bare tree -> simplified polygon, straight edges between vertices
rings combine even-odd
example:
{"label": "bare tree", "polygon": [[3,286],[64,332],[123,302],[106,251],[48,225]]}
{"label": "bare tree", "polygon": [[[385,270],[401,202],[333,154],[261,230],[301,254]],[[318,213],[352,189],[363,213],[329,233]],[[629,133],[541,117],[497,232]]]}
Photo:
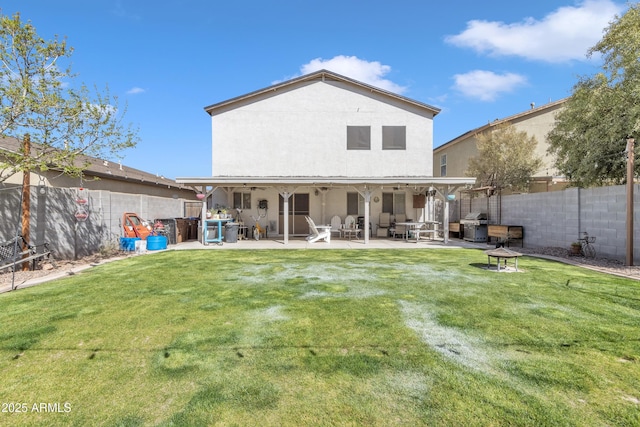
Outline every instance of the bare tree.
{"label": "bare tree", "polygon": [[477,178],[477,183],[481,186],[487,186],[492,187],[499,191],[506,187],[521,191],[527,191],[530,178],[542,166],[542,159],[534,154],[537,142],[534,136],[529,137],[525,131],[518,131],[511,124],[501,124],[487,131],[476,135],[478,155],[470,159],[466,175]]}

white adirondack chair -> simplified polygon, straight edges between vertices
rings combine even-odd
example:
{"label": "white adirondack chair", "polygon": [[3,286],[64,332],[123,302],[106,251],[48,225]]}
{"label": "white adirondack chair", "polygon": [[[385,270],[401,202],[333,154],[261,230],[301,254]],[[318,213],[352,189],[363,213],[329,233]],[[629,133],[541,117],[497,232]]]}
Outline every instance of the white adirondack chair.
{"label": "white adirondack chair", "polygon": [[314,222],[309,216],[305,216],[306,219],[309,225],[310,235],[306,237],[306,240],[312,243],[316,242],[320,240],[324,240],[325,242],[330,243],[331,231],[330,227],[319,229]]}

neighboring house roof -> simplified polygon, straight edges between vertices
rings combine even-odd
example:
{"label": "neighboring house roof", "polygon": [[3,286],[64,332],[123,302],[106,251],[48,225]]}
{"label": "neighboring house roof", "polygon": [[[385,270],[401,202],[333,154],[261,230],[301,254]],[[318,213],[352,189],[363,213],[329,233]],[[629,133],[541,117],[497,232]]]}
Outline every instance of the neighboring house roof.
{"label": "neighboring house roof", "polygon": [[497,119],[487,124],[469,131],[441,145],[434,149],[434,154],[457,143],[465,140],[479,133],[481,133],[487,130],[504,123],[508,123],[520,120],[534,114],[537,114],[546,110],[554,108],[565,103],[569,98],[563,98],[563,99],[545,104],[539,107],[533,108],[517,114],[501,119]]}
{"label": "neighboring house roof", "polygon": [[225,110],[225,108],[244,101],[250,100],[259,96],[273,92],[301,83],[317,80],[326,81],[328,80],[342,82],[391,98],[416,107],[428,110],[435,116],[442,110],[438,108],[370,85],[369,85],[324,69],[306,75],[283,82],[243,95],[233,98],[205,107],[205,111],[211,115],[217,114],[219,110]]}
{"label": "neighboring house roof", "polygon": [[[176,181],[163,177],[125,166],[119,163],[115,163],[89,156],[81,155],[77,159],[76,164],[88,164],[83,175],[116,180],[149,184],[153,184],[182,189],[186,189],[184,185],[176,183]],[[21,141],[12,137],[0,138],[0,151],[19,152],[21,148]],[[37,152],[38,148],[38,144],[31,142],[31,148],[33,152]]]}

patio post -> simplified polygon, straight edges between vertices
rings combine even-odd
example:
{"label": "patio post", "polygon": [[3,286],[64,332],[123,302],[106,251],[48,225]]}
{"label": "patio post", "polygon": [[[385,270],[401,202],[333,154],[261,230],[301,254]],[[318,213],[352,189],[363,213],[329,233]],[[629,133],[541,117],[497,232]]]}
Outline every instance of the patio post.
{"label": "patio post", "polygon": [[369,238],[370,232],[369,228],[370,218],[370,203],[372,191],[365,188],[365,191],[363,191],[364,203],[364,231],[363,229],[364,237],[364,243],[367,244],[369,243]]}
{"label": "patio post", "polygon": [[626,266],[634,266],[634,184],[634,155],[635,139],[630,136],[627,140],[626,154],[627,152],[626,201]]}
{"label": "patio post", "polygon": [[284,238],[284,244],[288,244],[289,233],[289,229],[288,225],[289,221],[288,215],[289,209],[289,199],[292,194],[285,190],[280,193],[283,199],[283,216]]}
{"label": "patio post", "polygon": [[444,245],[448,244],[449,230],[449,200],[448,195],[445,199],[444,217],[443,219],[444,241]]}
{"label": "patio post", "polygon": [[[207,197],[202,198],[201,215],[199,223],[199,224],[201,231],[201,243],[204,245],[208,236],[206,236],[207,230],[205,226],[205,221],[207,217]],[[206,194],[206,187],[202,193]]]}

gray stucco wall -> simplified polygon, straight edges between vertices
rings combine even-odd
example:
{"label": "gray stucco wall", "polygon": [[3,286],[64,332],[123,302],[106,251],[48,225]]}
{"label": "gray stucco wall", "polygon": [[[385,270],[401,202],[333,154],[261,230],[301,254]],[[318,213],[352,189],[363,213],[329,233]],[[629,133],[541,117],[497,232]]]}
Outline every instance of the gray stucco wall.
{"label": "gray stucco wall", "polygon": [[[76,190],[46,187],[42,195],[35,186],[31,188],[31,207],[30,242],[37,244],[48,243],[56,258],[61,259],[75,259],[98,252],[103,247],[117,245],[122,234],[121,225],[123,212],[136,212],[141,218],[151,220],[161,218],[181,218],[185,216],[184,210],[185,202],[193,202],[193,200],[112,192],[104,190],[90,190],[86,209],[89,213],[88,219],[83,222],[77,221],[74,215],[77,209],[76,198]],[[2,216],[0,223],[0,241],[6,241],[12,238],[20,228],[20,204],[21,192],[19,188],[6,188],[0,188],[0,212]]]}

